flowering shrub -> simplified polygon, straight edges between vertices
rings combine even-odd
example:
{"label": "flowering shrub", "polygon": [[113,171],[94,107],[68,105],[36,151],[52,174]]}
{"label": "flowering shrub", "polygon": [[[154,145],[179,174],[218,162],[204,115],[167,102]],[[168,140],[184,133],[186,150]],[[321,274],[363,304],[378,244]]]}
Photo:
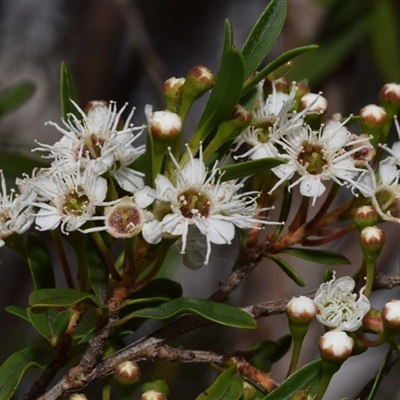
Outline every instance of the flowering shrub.
{"label": "flowering shrub", "polygon": [[[370,297],[373,290],[397,285],[400,280],[376,274],[378,257],[386,238],[377,223],[400,223],[399,191],[400,140],[389,147],[386,143],[392,124],[400,135],[397,115],[400,110],[400,85],[386,84],[380,93],[380,105],[366,105],[357,116],[328,115],[328,100],[302,83],[290,82],[278,73],[291,59],[314,49],[313,45],[290,50],[260,69],[260,65],[280,33],[286,15],[286,0],[272,0],[239,51],[233,44],[231,27],[227,21],[225,45],[216,77],[207,67],[194,66],[185,78],[168,78],[162,89],[167,109],[155,111],[151,105],[145,106],[146,125],[134,126],[134,108],[94,100],[82,109],[75,93],[72,74],[64,63],[61,72],[62,123],[48,122],[63,137],[53,144],[38,143],[34,151],[41,152],[48,165],[27,172],[16,180],[17,189],[8,190],[1,172],[0,215],[0,247],[7,246],[18,252],[30,267],[34,288],[27,308],[7,307],[8,311],[32,325],[47,341],[47,346],[30,346],[10,355],[0,367],[0,399],[11,399],[28,367],[44,369],[24,398],[85,398],[81,391],[101,379],[104,399],[110,398],[111,378],[121,399],[132,398],[139,382],[142,399],[167,398],[170,389],[163,378],[141,378],[140,361],[160,358],[173,361],[217,364],[220,375],[197,399],[264,399],[323,398],[332,377],[349,356],[384,343],[399,352],[395,339],[399,332],[397,299],[387,304],[382,312],[374,309]],[[301,287],[304,279],[280,255],[284,253],[328,266],[350,263],[342,254],[310,248],[332,242],[358,229],[363,263],[354,275],[337,278],[328,272],[317,291],[292,299],[282,299],[241,307],[228,301],[231,293],[241,285],[263,258],[273,261]],[[249,350],[193,350],[167,345],[167,341],[211,323],[241,329],[257,329],[256,319],[286,312],[291,335],[279,343],[263,342]],[[171,251],[181,255],[183,264],[195,270],[209,263],[216,245],[232,245],[235,262],[227,277],[207,300],[183,296],[180,284],[157,276]],[[298,363],[303,341],[314,317],[328,330],[315,345],[322,357],[299,369]],[[199,122],[186,144],[183,135],[186,117],[194,102],[210,93]],[[279,383],[269,374],[271,364],[281,359],[293,340],[288,378]],[[53,262],[47,242],[32,230],[50,231],[65,279],[56,286]],[[146,320],[167,320],[165,326],[126,345],[124,337],[142,333],[139,328]],[[301,203],[292,221],[288,220],[293,192],[300,191]],[[390,352],[382,363],[369,398],[373,399],[383,375]],[[72,246],[76,256],[76,266],[65,256],[65,244]],[[334,201],[339,190],[346,191],[348,200],[337,207]],[[279,217],[271,217],[270,210],[280,207]],[[87,319],[83,335],[79,328],[84,315]],[[136,145],[138,137],[145,137],[146,145]],[[267,350],[270,345],[277,349],[273,354]],[[316,211],[309,219],[309,209]]]}

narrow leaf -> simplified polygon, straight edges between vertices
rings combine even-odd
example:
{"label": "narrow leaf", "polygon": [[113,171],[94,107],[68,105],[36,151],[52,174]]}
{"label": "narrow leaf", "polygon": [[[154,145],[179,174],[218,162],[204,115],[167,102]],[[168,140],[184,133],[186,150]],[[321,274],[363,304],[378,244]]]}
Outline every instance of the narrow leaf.
{"label": "narrow leaf", "polygon": [[72,73],[70,69],[66,63],[62,61],[61,65],[60,76],[60,92],[61,110],[61,114],[63,119],[67,119],[67,115],[71,113],[75,115],[80,119],[82,117],[74,106],[71,102],[72,100],[78,103],[78,100],[76,88]]}
{"label": "narrow leaf", "polygon": [[265,254],[265,256],[273,261],[281,268],[283,272],[285,272],[287,276],[293,280],[296,284],[302,287],[306,285],[305,284],[301,277],[298,274],[287,262],[280,258],[272,254]]}
{"label": "narrow leaf", "polygon": [[191,313],[196,314],[213,322],[232,327],[252,329],[256,328],[256,322],[250,314],[235,307],[230,305],[214,302],[207,300],[187,297],[183,297],[164,303],[157,307],[143,309],[135,312],[133,316],[154,319],[164,319],[185,313]]}
{"label": "narrow leaf", "polygon": [[263,172],[266,170],[270,169],[282,164],[286,163],[286,161],[281,159],[275,158],[263,158],[261,159],[253,160],[239,163],[222,167],[220,169],[223,174],[221,178],[222,182],[230,180],[237,179]]}
{"label": "narrow leaf", "polygon": [[344,256],[338,253],[332,251],[301,248],[288,247],[281,252],[295,257],[322,264],[327,265],[336,265],[351,264],[350,260]]}
{"label": "narrow leaf", "polygon": [[57,339],[61,337],[65,332],[67,328],[72,314],[71,310],[65,310],[64,312],[58,313],[53,322],[51,328],[51,336]]}
{"label": "narrow leaf", "polygon": [[10,356],[0,367],[0,400],[9,400],[17,388],[19,383],[27,370],[31,368],[38,368],[43,369],[51,362],[54,357],[54,353],[50,349],[42,347],[29,347]]}
{"label": "narrow leaf", "polygon": [[225,21],[225,33],[224,48],[223,52],[225,53],[227,51],[232,48],[233,44],[233,33],[232,26],[229,20],[227,18]]}
{"label": "narrow leaf", "polygon": [[96,296],[88,293],[78,291],[73,289],[63,288],[58,288],[54,289],[47,289],[37,290],[31,293],[29,297],[29,303],[31,306],[33,312],[43,312],[52,307],[63,307],[70,306],[79,302],[84,302],[99,307],[103,307],[98,300]]}
{"label": "narrow leaf", "polygon": [[322,371],[321,360],[315,360],[297,371],[284,381],[280,386],[261,400],[293,400],[297,392],[304,391],[312,397],[316,395],[322,376]]}
{"label": "narrow leaf", "polygon": [[233,109],[238,102],[241,93],[244,80],[244,60],[238,50],[231,48],[224,53],[222,57],[220,67],[217,75],[216,82],[192,139],[189,143],[189,147],[193,154],[197,153],[199,145],[217,124],[228,118]]}
{"label": "narrow leaf", "polygon": [[35,290],[50,288],[55,288],[55,281],[51,258],[45,242],[37,235],[32,233],[28,235],[27,244],[27,249],[28,261],[32,277]]}
{"label": "narrow leaf", "polygon": [[27,314],[27,310],[23,308],[16,306],[7,306],[5,309],[5,311],[26,321],[26,322],[30,322],[29,318]]}
{"label": "narrow leaf", "polygon": [[8,87],[0,92],[0,116],[20,106],[32,96],[35,90],[34,84],[30,82],[22,82]]}
{"label": "narrow leaf", "polygon": [[246,66],[245,75],[246,80],[258,67],[274,44],[279,35],[285,21],[287,4],[286,0],[272,0],[268,5],[254,26],[242,48],[242,54],[244,58]]}
{"label": "narrow leaf", "polygon": [[207,389],[196,398],[196,400],[239,400],[243,391],[243,382],[239,375],[238,375],[236,366],[234,365],[220,374],[212,386]]}
{"label": "narrow leaf", "polygon": [[284,53],[268,64],[252,79],[245,83],[242,94],[246,93],[253,88],[260,82],[269,75],[285,64],[294,59],[294,58],[312,50],[316,50],[318,47],[318,45],[309,45],[289,50]]}

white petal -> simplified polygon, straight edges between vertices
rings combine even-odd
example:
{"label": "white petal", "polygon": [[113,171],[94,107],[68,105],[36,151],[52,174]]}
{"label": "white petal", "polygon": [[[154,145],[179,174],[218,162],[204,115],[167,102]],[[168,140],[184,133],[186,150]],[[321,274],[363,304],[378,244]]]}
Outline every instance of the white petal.
{"label": "white petal", "polygon": [[162,238],[161,229],[161,225],[160,221],[156,220],[152,220],[152,221],[145,223],[142,228],[142,233],[143,237],[148,243],[152,244],[156,244],[160,242]]}
{"label": "white petal", "polygon": [[145,186],[140,189],[136,191],[135,191],[134,195],[135,201],[138,206],[142,208],[145,208],[152,204],[155,198],[156,194],[155,190],[147,186]]}
{"label": "white petal", "polygon": [[51,230],[56,229],[59,224],[61,220],[61,216],[58,213],[57,209],[55,207],[51,210],[47,210],[42,208],[38,213],[38,214],[35,221],[39,228],[39,229],[43,231],[47,230]]}
{"label": "white petal", "polygon": [[144,180],[140,173],[136,171],[129,168],[121,168],[114,173],[113,172],[113,176],[119,185],[122,189],[128,192],[134,193],[136,190],[144,185]]}
{"label": "white petal", "polygon": [[192,159],[194,160],[189,161],[184,167],[182,171],[183,177],[187,180],[189,184],[202,184],[204,181],[206,174],[206,169],[204,164],[201,160],[197,159]]}
{"label": "white petal", "polygon": [[309,175],[304,177],[300,184],[300,191],[301,195],[308,197],[313,197],[314,199],[322,195],[326,189],[326,188],[319,178],[320,177],[316,177]]}
{"label": "white petal", "polygon": [[[209,218],[207,226],[208,230],[208,233],[201,232],[208,235],[210,242],[217,244],[230,244],[233,239],[235,234],[235,230],[234,225],[230,222],[219,219]],[[201,231],[203,230],[199,228]]]}
{"label": "white petal", "polygon": [[381,180],[384,185],[390,186],[390,185],[397,177],[397,168],[394,157],[389,157],[379,163],[379,172]]}

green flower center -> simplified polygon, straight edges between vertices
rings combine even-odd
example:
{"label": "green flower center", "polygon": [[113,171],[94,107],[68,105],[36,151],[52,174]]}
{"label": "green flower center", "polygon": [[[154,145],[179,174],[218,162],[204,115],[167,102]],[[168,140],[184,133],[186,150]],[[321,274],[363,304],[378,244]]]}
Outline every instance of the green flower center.
{"label": "green flower center", "polygon": [[302,149],[298,156],[298,160],[300,164],[304,166],[309,174],[316,175],[323,173],[326,167],[327,163],[324,153],[324,146],[312,144],[307,141],[303,141],[302,146],[301,144]]}
{"label": "green flower center", "polygon": [[203,217],[208,217],[210,210],[211,205],[211,201],[208,196],[204,193],[198,190],[191,188],[181,193],[178,197],[180,205],[180,209],[182,214],[185,218],[192,218],[200,216]]}
{"label": "green flower center", "polygon": [[88,197],[84,194],[81,194],[74,191],[72,191],[67,197],[66,195],[66,200],[64,204],[63,209],[66,214],[71,214],[77,216],[81,216],[84,212],[86,210],[87,206],[90,202]]}

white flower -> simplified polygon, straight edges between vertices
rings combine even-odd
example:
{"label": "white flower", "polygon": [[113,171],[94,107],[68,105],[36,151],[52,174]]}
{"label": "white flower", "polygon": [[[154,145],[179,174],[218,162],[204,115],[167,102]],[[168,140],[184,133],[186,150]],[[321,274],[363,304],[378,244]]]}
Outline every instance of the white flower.
{"label": "white flower", "polygon": [[[52,146],[44,144],[33,150],[50,152],[47,157],[57,159],[58,165],[63,165],[64,169],[74,170],[78,163],[83,170],[88,164],[95,175],[101,175],[109,170],[120,186],[125,190],[131,192],[144,185],[143,173],[133,170],[127,167],[145,151],[145,146],[140,146],[136,148],[130,145],[142,134],[143,126],[134,128],[130,121],[134,112],[133,108],[123,127],[119,129],[122,112],[126,109],[126,105],[118,112],[114,101],[108,106],[103,102],[92,102],[86,115],[79,106],[71,100],[77,110],[82,115],[82,120],[78,120],[74,114],[69,115],[67,121],[63,121],[65,129],[51,121],[46,124],[53,126],[64,135],[61,139]],[[133,132],[138,130],[140,131],[136,136]]]}
{"label": "white flower", "polygon": [[343,331],[353,332],[360,328],[362,324],[362,320],[370,308],[370,303],[368,299],[363,293],[363,289],[359,292],[358,297],[353,291],[355,284],[354,280],[350,277],[343,277],[335,280],[335,275],[332,280],[326,283],[321,284],[315,295],[314,300],[318,309],[318,313],[316,317],[320,323],[330,328]]}
{"label": "white flower", "polygon": [[363,196],[370,198],[373,206],[383,220],[398,223],[400,223],[400,214],[398,200],[400,197],[399,176],[399,172],[396,166],[396,160],[392,157],[388,157],[379,163],[379,179],[377,182],[376,174],[368,164],[367,166],[367,170],[361,174],[356,186]]}
{"label": "white flower", "polygon": [[41,209],[36,215],[36,223],[39,230],[52,230],[56,228],[61,224],[61,231],[65,233],[79,229],[86,221],[99,219],[94,216],[97,205],[102,205],[107,193],[107,181],[103,178],[96,175],[89,166],[82,172],[79,164],[74,171],[66,171],[56,164],[53,169],[44,171],[27,182],[32,189],[36,192],[42,201],[28,203]]}
{"label": "white flower", "polygon": [[351,354],[352,350],[354,346],[354,340],[350,337],[344,332],[333,330],[325,333],[319,340],[319,347],[322,357],[329,360],[339,361],[343,361],[347,359]]}
{"label": "white flower", "polygon": [[354,160],[351,156],[353,153],[360,150],[360,146],[349,151],[344,150],[346,147],[354,145],[355,141],[350,139],[351,136],[347,129],[339,121],[330,121],[327,125],[318,131],[314,131],[308,126],[302,127],[295,132],[286,135],[275,141],[280,144],[286,153],[281,152],[281,157],[287,160],[287,164],[281,165],[271,169],[280,179],[271,190],[270,193],[284,182],[292,178],[295,173],[298,173],[300,177],[293,183],[289,186],[289,190],[296,185],[300,184],[300,193],[304,196],[313,198],[312,205],[314,205],[317,198],[325,192],[326,188],[323,182],[327,180],[332,180],[340,185],[346,183],[353,186],[357,184],[353,179],[360,170],[355,165]]}
{"label": "white flower", "polygon": [[0,247],[4,246],[5,243],[3,239],[15,233],[21,234],[28,230],[34,221],[34,217],[32,214],[32,206],[26,204],[26,202],[33,201],[36,197],[36,193],[28,188],[24,187],[21,194],[16,194],[15,190],[11,190],[9,195],[7,193],[6,182],[2,171],[0,171],[1,186],[0,199]]}
{"label": "white flower", "polygon": [[207,245],[207,251],[204,264],[208,263],[211,250],[211,243],[218,244],[230,244],[235,234],[235,227],[246,229],[270,223],[256,216],[258,212],[256,198],[258,192],[237,193],[244,185],[235,181],[222,182],[216,163],[209,172],[202,160],[202,153],[200,149],[200,158],[194,158],[189,150],[190,161],[182,169],[170,152],[170,156],[176,167],[176,184],[172,183],[168,178],[160,174],[155,179],[155,190],[145,187],[135,193],[135,202],[142,207],[147,207],[156,200],[153,209],[154,217],[159,221],[158,226],[155,222],[152,231],[143,230],[143,237],[150,243],[158,243],[163,236],[182,239],[181,254],[185,253],[190,227],[195,226],[201,234],[205,236]]}
{"label": "white flower", "polygon": [[182,120],[179,115],[176,114],[167,110],[163,111],[159,111],[153,112],[153,106],[148,104],[145,108],[145,113],[150,131],[154,136],[161,138],[172,138],[181,132],[183,125]]}
{"label": "white flower", "polygon": [[394,329],[399,330],[400,326],[400,300],[394,299],[393,299],[388,302],[385,305],[382,310],[382,319],[385,324],[390,327]]}

